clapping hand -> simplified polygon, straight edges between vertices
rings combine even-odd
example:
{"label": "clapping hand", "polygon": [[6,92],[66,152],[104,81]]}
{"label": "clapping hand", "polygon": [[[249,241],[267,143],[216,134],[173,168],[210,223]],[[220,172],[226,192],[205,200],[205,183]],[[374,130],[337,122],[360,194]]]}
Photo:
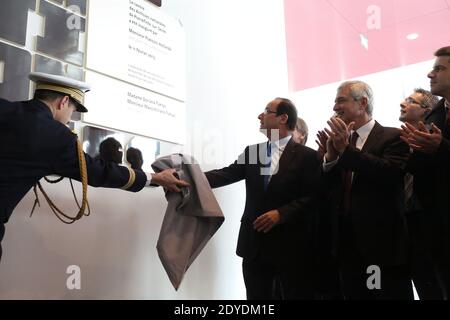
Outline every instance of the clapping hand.
{"label": "clapping hand", "polygon": [[322,159],[323,157],[327,152],[327,142],[329,138],[328,134],[323,130],[319,130],[316,136],[317,136],[318,140],[315,140],[318,146],[319,147],[317,151],[319,155],[319,159]]}
{"label": "clapping hand", "polygon": [[349,141],[350,133],[353,129],[355,122],[351,122],[347,127],[346,123],[343,120],[337,117],[332,117],[327,123],[330,127],[331,131],[327,129],[324,129],[330,137],[332,141],[335,150],[340,154],[342,154],[348,145]]}
{"label": "clapping hand", "polygon": [[427,129],[423,122],[419,122],[418,128],[417,128],[407,122],[402,126],[401,139],[409,145],[413,150],[425,153],[431,154],[436,152],[440,145],[442,141],[442,132],[438,127],[431,123],[431,130]]}

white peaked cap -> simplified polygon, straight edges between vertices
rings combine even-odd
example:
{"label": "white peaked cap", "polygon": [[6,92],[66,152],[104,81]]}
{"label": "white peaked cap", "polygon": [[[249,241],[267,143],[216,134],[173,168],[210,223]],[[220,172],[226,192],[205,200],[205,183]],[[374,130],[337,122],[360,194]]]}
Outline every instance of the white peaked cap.
{"label": "white peaked cap", "polygon": [[36,83],[36,90],[49,90],[65,94],[71,97],[77,103],[76,110],[79,112],[86,112],[88,111],[84,105],[84,94],[90,90],[90,86],[86,83],[63,76],[44,73],[38,72],[33,72],[29,74],[29,79]]}

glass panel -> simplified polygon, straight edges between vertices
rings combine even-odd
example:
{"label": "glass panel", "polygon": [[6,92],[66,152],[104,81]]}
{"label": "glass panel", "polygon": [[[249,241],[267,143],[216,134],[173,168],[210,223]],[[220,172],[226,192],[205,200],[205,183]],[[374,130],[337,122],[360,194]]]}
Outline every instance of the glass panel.
{"label": "glass panel", "polygon": [[106,139],[111,137],[115,139],[123,146],[125,138],[124,134],[113,131],[98,128],[87,126],[83,127],[83,150],[92,157],[99,157],[99,148],[101,143]]}
{"label": "glass panel", "polygon": [[52,59],[36,54],[35,57],[36,64],[35,71],[37,72],[41,72],[64,76],[78,80],[83,81],[84,75],[83,69],[69,64],[64,64],[59,61]]}
{"label": "glass panel", "polygon": [[28,10],[35,10],[36,0],[1,0],[0,7],[0,37],[25,46],[26,38],[27,21],[28,15]]}
{"label": "glass panel", "polygon": [[80,10],[80,12],[82,15],[86,15],[86,0],[68,0],[67,3],[67,7],[73,6],[77,6]]}
{"label": "glass panel", "polygon": [[45,24],[44,37],[37,37],[37,50],[57,58],[74,64],[83,65],[84,53],[79,51],[80,32],[85,32],[85,19],[71,13],[47,2],[43,1],[41,3],[40,12],[45,18]]}
{"label": "glass panel", "polygon": [[27,51],[2,43],[0,43],[0,63],[2,66],[0,72],[4,71],[0,78],[0,97],[11,101],[22,100],[29,100],[29,89],[30,81],[28,80],[28,76],[31,70],[31,54]]}
{"label": "glass panel", "polygon": [[125,154],[125,158],[130,165],[133,161],[133,156],[142,156],[142,169],[147,172],[152,172],[151,164],[160,156],[161,148],[160,141],[152,139],[140,137],[133,137],[127,146]]}

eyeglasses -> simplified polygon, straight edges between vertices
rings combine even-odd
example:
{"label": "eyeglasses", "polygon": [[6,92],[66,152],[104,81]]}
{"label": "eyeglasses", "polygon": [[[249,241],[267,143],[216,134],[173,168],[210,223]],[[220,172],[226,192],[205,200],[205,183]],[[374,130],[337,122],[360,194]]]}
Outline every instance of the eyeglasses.
{"label": "eyeglasses", "polygon": [[412,98],[410,97],[406,97],[404,101],[409,105],[414,104],[418,105],[423,108],[425,108],[427,107],[422,104],[418,102]]}
{"label": "eyeglasses", "polygon": [[350,99],[344,98],[339,98],[335,100],[335,104],[344,104],[350,101],[357,101],[360,99],[348,98]]}
{"label": "eyeglasses", "polygon": [[276,114],[277,114],[277,111],[272,111],[266,108],[263,113],[265,115],[267,115],[271,113]]}

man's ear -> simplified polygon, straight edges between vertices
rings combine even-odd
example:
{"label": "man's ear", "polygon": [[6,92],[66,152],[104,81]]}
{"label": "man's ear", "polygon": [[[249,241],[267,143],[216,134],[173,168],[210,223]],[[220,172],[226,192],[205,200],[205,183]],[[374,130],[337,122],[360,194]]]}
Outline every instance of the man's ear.
{"label": "man's ear", "polygon": [[360,105],[364,110],[365,112],[367,109],[368,103],[368,99],[366,97],[362,97],[360,100]]}
{"label": "man's ear", "polygon": [[431,108],[427,107],[427,109],[426,107],[423,115],[425,117],[431,112]]}
{"label": "man's ear", "polygon": [[280,123],[282,124],[286,124],[288,120],[288,116],[287,114],[284,114],[280,115]]}
{"label": "man's ear", "polygon": [[61,110],[64,106],[64,105],[68,104],[70,99],[69,96],[65,96],[61,97],[58,101],[58,105],[57,106],[58,110]]}

